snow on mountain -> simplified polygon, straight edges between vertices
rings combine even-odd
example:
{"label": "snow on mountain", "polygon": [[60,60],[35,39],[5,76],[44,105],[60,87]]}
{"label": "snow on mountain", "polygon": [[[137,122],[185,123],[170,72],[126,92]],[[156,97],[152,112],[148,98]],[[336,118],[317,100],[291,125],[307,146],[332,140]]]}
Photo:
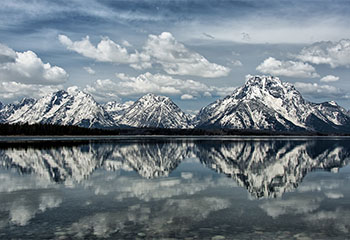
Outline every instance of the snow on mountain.
{"label": "snow on mountain", "polygon": [[2,109],[3,113],[4,122],[11,123],[27,123],[32,124],[37,123],[48,124],[75,125],[85,127],[102,127],[102,128],[115,126],[115,124],[104,108],[95,101],[92,96],[81,91],[80,91],[75,87],[71,87],[65,91],[63,90],[49,94],[37,100],[23,100],[19,105],[9,105]]}
{"label": "snow on mountain", "polygon": [[110,101],[103,105],[103,106],[105,110],[113,119],[116,122],[120,121],[121,118],[128,108],[134,103],[133,101],[129,101],[124,103],[120,103],[115,101]]}
{"label": "snow on mountain", "polygon": [[9,117],[17,112],[22,112],[22,114],[25,114],[33,105],[36,101],[35,99],[29,98],[24,98],[17,104],[8,104],[3,106],[0,110],[0,123],[5,122]]}
{"label": "snow on mountain", "polygon": [[239,129],[270,130],[279,131],[338,131],[342,129],[350,130],[350,117],[345,110],[334,103],[325,103],[319,104],[311,103],[305,100],[292,84],[285,82],[281,82],[279,78],[270,76],[248,76],[245,84],[241,87],[236,89],[232,94],[209,105],[201,109],[195,120],[198,127],[213,127]]}
{"label": "snow on mountain", "polygon": [[147,94],[142,97],[129,107],[121,118],[119,124],[124,125],[135,127],[146,127],[169,128],[187,128],[191,127],[189,123],[190,122],[187,116],[170,98],[163,96],[159,96],[152,94]]}
{"label": "snow on mountain", "polygon": [[201,109],[195,117],[186,114],[168,97],[149,94],[142,97],[135,102],[118,103],[114,101],[101,105],[96,102],[92,96],[81,91],[74,87],[49,94],[37,100],[25,98],[18,104],[9,104],[0,107],[0,123],[42,123],[68,125],[75,125],[85,127],[110,128],[121,126],[163,128],[178,128],[182,129],[195,127],[204,128],[223,128],[280,131],[312,131],[336,133],[350,132],[350,116],[349,112],[332,101],[318,104],[306,101],[296,89],[289,83],[280,81],[278,77],[266,76],[248,76],[245,84],[226,97],[218,100]]}

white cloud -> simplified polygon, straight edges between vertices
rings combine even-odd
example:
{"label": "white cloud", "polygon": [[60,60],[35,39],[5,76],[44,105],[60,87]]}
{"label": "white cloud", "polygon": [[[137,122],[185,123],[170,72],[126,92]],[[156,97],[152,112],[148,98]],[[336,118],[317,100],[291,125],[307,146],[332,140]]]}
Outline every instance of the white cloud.
{"label": "white cloud", "polygon": [[[65,35],[59,35],[58,37],[60,42],[70,50],[78,53],[86,57],[102,62],[107,62],[128,64],[133,68],[139,70],[151,68],[153,64],[160,64],[165,72],[174,75],[188,75],[212,78],[226,76],[230,73],[230,69],[224,66],[214,63],[209,62],[204,56],[190,50],[176,40],[171,33],[164,32],[159,35],[149,35],[142,52],[135,51],[134,53],[129,53],[126,48],[114,42],[107,37],[105,37],[98,43],[96,47],[90,42],[89,35],[79,41],[73,41]],[[126,41],[123,41],[123,45],[127,47],[131,47],[131,44]]]}
{"label": "white cloud", "polygon": [[94,70],[90,67],[84,67],[84,70],[91,75],[93,75],[97,72]]}
{"label": "white cloud", "polygon": [[334,82],[339,80],[339,77],[332,75],[328,75],[323,77],[319,80],[322,82]]}
{"label": "white cloud", "polygon": [[340,89],[333,86],[327,85],[320,85],[316,83],[315,83],[296,82],[294,85],[301,93],[307,95],[312,96],[316,98],[328,97],[333,98],[349,98],[350,96],[344,91]]}
{"label": "white cloud", "polygon": [[60,42],[70,50],[78,53],[84,56],[95,60],[101,62],[105,62],[122,63],[129,64],[149,61],[149,57],[146,55],[141,53],[141,54],[136,51],[133,53],[129,53],[127,49],[109,39],[108,37],[104,37],[97,45],[96,47],[90,42],[89,35],[79,41],[73,41],[65,35],[59,35],[58,37]]}
{"label": "white cloud", "polygon": [[128,41],[124,40],[123,39],[122,44],[126,47],[132,47],[132,43],[131,45]]}
{"label": "white cloud", "polygon": [[148,39],[144,47],[144,50],[146,54],[152,57],[154,62],[161,64],[163,68],[168,74],[177,75],[188,75],[204,77],[208,78],[212,78],[226,76],[230,73],[230,69],[224,66],[209,62],[206,58],[198,53],[192,51],[186,48],[183,44],[178,42],[169,32],[164,32],[159,35],[149,35]]}
{"label": "white cloud", "polygon": [[7,46],[0,43],[0,64],[10,62],[14,62],[16,58],[16,52],[12,49]]}
{"label": "white cloud", "polygon": [[195,97],[189,94],[183,94],[181,97],[182,100],[193,100],[194,98]]}
{"label": "white cloud", "polygon": [[149,93],[162,94],[176,96],[183,96],[182,99],[189,99],[190,95],[192,98],[210,95],[215,96],[225,96],[231,93],[236,88],[230,87],[222,87],[222,88],[211,86],[192,80],[187,80],[177,79],[170,76],[159,74],[153,74],[148,72],[135,77],[131,77],[122,73],[115,74],[122,81],[115,81],[108,79],[95,81],[93,85],[87,85],[85,91],[90,93],[95,96],[97,100],[106,101],[110,98],[114,98],[130,96],[138,96]]}
{"label": "white cloud", "polygon": [[307,63],[291,61],[281,61],[276,59],[272,57],[270,57],[266,59],[255,69],[261,72],[266,74],[270,74],[278,76],[283,76],[299,78],[313,78],[318,77],[320,76],[316,73],[315,68]]}
{"label": "white cloud", "polygon": [[308,62],[315,64],[329,64],[333,68],[340,66],[350,67],[350,39],[344,39],[337,42],[333,42],[329,41],[327,42],[323,41],[321,42],[317,42],[308,47],[303,48],[299,54],[295,57],[303,61]]}
{"label": "white cloud", "polygon": [[34,98],[38,98],[43,96],[51,92],[54,92],[59,90],[63,88],[64,87],[60,85],[54,86],[43,85],[31,84],[26,84],[15,82],[0,82],[0,98],[6,100],[10,102],[17,100],[24,97]]}
{"label": "white cloud", "polygon": [[242,63],[240,60],[233,60],[232,59],[231,64],[236,67],[240,67],[244,65]]}
{"label": "white cloud", "polygon": [[64,82],[68,79],[68,75],[65,70],[57,66],[53,66],[49,63],[43,63],[41,59],[32,51],[20,52],[16,52],[10,48],[4,45],[0,44],[0,81],[5,81],[9,82],[14,81],[29,84],[59,84]]}

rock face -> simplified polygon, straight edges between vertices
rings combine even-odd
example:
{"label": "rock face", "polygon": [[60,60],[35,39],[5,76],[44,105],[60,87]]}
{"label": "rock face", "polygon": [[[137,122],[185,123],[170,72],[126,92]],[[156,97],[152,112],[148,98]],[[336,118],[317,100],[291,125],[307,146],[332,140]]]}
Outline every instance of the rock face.
{"label": "rock face", "polygon": [[24,99],[18,104],[10,104],[4,107],[1,111],[1,116],[2,122],[11,123],[24,123],[33,124],[37,123],[46,124],[74,125],[84,127],[92,127],[103,128],[115,126],[115,124],[112,119],[102,106],[95,101],[92,96],[76,89],[77,88],[70,88],[66,91],[63,90],[49,94],[37,100],[31,99]]}
{"label": "rock face", "polygon": [[329,132],[350,131],[350,117],[345,109],[332,102],[317,104],[306,101],[291,83],[281,82],[279,78],[270,76],[249,76],[245,84],[241,87],[236,89],[232,94],[209,105],[201,109],[195,120],[198,127],[215,127],[220,128],[243,129],[285,131],[316,131]]}
{"label": "rock face", "polygon": [[187,115],[169,98],[164,96],[159,96],[152,94],[147,94],[139,99],[132,105],[126,111],[121,118],[119,124],[135,127],[141,127],[164,128],[190,128],[190,122]]}
{"label": "rock face", "polygon": [[121,103],[114,101],[110,101],[103,105],[104,108],[107,112],[113,119],[115,122],[119,122],[123,115],[129,108],[133,103],[134,102]]}

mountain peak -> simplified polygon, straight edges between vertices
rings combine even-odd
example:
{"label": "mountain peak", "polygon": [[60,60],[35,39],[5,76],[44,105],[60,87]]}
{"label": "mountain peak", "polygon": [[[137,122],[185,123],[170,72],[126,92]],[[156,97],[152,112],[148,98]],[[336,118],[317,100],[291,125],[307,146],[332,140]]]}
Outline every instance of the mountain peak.
{"label": "mountain peak", "polygon": [[121,124],[136,127],[146,127],[169,128],[189,128],[189,120],[187,116],[169,97],[156,95],[151,93],[149,93],[138,99],[135,103],[130,106],[121,118]]}
{"label": "mountain peak", "polygon": [[154,93],[149,93],[145,95],[140,98],[139,100],[143,101],[147,100],[145,101],[155,101],[159,102],[164,101],[169,101],[170,99],[170,98],[165,96],[153,94]]}
{"label": "mountain peak", "polygon": [[[230,95],[209,105],[201,110],[200,114],[196,118],[199,122],[199,126],[215,126],[223,128],[267,130],[280,131],[303,131],[307,130],[314,131],[336,131],[341,127],[349,129],[345,123],[350,121],[349,117],[345,111],[341,109],[334,109],[336,103],[318,104],[314,104],[304,100],[301,94],[295,88],[291,83],[283,82],[277,77],[269,76],[257,76],[247,75],[246,82],[242,87],[238,88]],[[326,106],[333,106],[333,110]]]}

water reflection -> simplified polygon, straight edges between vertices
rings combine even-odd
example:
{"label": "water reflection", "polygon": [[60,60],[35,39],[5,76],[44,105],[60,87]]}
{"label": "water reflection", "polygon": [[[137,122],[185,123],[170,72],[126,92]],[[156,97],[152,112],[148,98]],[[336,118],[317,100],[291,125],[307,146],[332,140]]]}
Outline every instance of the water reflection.
{"label": "water reflection", "polygon": [[[149,142],[109,144],[92,144],[70,147],[62,147],[47,149],[28,148],[24,149],[9,149],[1,150],[0,165],[6,168],[16,168],[21,174],[28,173],[34,173],[55,182],[81,182],[89,178],[92,173],[98,169],[103,169],[109,171],[134,171],[144,178],[150,179],[167,176],[186,158],[196,158],[207,167],[234,179],[241,186],[245,186],[253,196],[258,198],[265,197],[280,197],[285,192],[291,191],[297,187],[307,173],[315,169],[323,169],[329,171],[334,171],[348,164],[350,153],[347,141],[306,140],[302,141],[273,140],[223,142],[219,141],[169,142]],[[170,186],[177,184],[169,180],[161,182]],[[152,189],[156,188],[153,182],[148,182]],[[140,185],[144,186],[149,184],[145,181]]]}
{"label": "water reflection", "polygon": [[349,164],[350,154],[348,140],[305,139],[291,140],[266,138],[258,140],[246,139],[231,141],[160,141],[112,143],[93,143],[77,146],[10,148],[0,150],[0,238],[36,238],[35,236],[52,239],[57,238],[107,238],[118,239],[153,238],[158,239],[191,237],[195,239],[208,239],[225,236],[229,239],[276,238],[302,238],[308,237],[317,239],[344,238],[350,231],[350,189],[348,189],[350,178],[350,167],[343,167]]}

